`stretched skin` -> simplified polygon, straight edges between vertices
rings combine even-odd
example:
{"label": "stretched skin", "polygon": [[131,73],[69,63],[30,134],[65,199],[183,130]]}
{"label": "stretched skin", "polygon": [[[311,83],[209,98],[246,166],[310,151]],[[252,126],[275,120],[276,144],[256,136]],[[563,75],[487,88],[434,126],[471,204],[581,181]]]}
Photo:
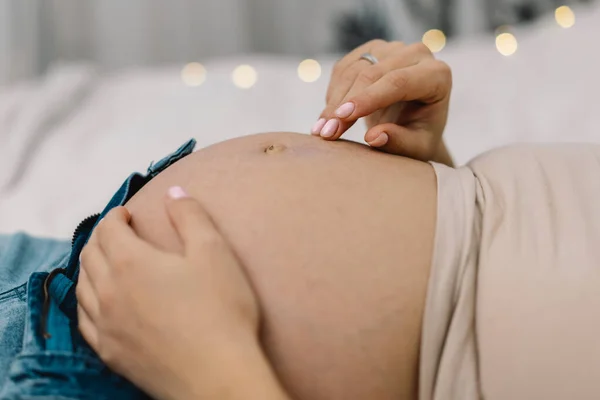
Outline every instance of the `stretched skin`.
{"label": "stretched skin", "polygon": [[127,205],[133,216],[133,227],[140,236],[165,249],[181,251],[181,244],[164,211],[164,197],[169,186],[180,185],[206,207],[225,236],[231,242],[257,293],[264,315],[261,337],[265,351],[283,385],[296,399],[315,400],[353,399],[392,400],[416,398],[421,321],[433,248],[436,214],[436,177],[429,164],[381,153],[359,144],[343,141],[329,142],[307,135],[288,133],[270,133],[243,137],[202,149],[167,169],[139,192]]}

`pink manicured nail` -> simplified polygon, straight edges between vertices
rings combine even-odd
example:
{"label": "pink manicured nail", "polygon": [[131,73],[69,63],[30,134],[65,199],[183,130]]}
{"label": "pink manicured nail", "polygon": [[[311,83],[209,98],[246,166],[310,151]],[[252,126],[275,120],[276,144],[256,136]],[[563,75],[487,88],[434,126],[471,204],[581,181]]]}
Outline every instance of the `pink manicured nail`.
{"label": "pink manicured nail", "polygon": [[188,197],[188,195],[182,187],[178,186],[173,186],[168,189],[168,196],[173,199],[179,199],[183,198]]}
{"label": "pink manicured nail", "polygon": [[337,132],[339,125],[339,121],[336,119],[331,119],[326,123],[321,132],[321,137],[328,138],[332,137]]}
{"label": "pink manicured nail", "polygon": [[355,104],[351,102],[349,102],[340,106],[335,112],[336,116],[340,118],[346,118],[350,116],[354,112],[355,108]]}
{"label": "pink manicured nail", "polygon": [[315,135],[319,135],[319,134],[323,128],[327,121],[325,118],[321,118],[316,122],[311,131],[312,134]]}
{"label": "pink manicured nail", "polygon": [[367,143],[373,147],[379,147],[383,146],[387,143],[389,139],[388,135],[384,132],[382,132],[377,138],[370,142]]}

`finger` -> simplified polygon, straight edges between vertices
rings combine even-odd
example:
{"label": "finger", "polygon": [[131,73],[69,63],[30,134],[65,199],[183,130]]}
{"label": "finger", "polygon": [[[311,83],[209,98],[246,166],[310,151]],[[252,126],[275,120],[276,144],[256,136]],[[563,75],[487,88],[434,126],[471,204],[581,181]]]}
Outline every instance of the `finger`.
{"label": "finger", "polygon": [[98,247],[103,253],[106,260],[106,265],[110,268],[117,266],[132,264],[138,260],[142,261],[161,253],[148,243],[141,239],[137,235],[129,224],[131,216],[128,210],[124,207],[116,207],[108,213],[98,225],[95,230],[94,235],[97,235]]}
{"label": "finger", "polygon": [[417,64],[424,59],[429,59],[432,57],[431,53],[424,53],[419,46],[409,46],[390,44],[386,49],[388,59],[384,59],[379,63],[374,65],[364,66],[354,79],[354,82],[345,95],[336,105],[332,105],[334,115],[338,120],[337,131],[332,134],[332,128],[328,129],[324,129],[321,135],[331,140],[336,140],[354,124],[360,117],[353,115],[355,110],[355,104],[349,100],[357,95],[392,71],[397,69],[406,68]]}
{"label": "finger", "polygon": [[[375,49],[386,45],[388,42],[377,39],[368,42],[356,48],[345,56],[334,66],[330,80],[326,96],[326,104],[335,103],[334,99],[337,97],[338,99],[343,96],[338,93],[342,91],[344,87],[349,88],[353,81],[344,81],[348,76],[348,68],[356,66],[357,62],[362,54],[367,53],[374,53]],[[369,64],[365,61],[364,62],[360,62],[357,64]]]}
{"label": "finger", "polygon": [[[315,135],[320,135],[323,139],[332,141],[336,140],[340,137],[356,123],[356,120],[352,121],[343,121],[335,117],[330,119],[324,118],[323,120],[324,122],[322,128],[319,133],[315,133]],[[314,126],[317,127],[317,125]]]}
{"label": "finger", "polygon": [[85,246],[80,255],[80,273],[79,282],[82,278],[81,276],[85,274],[86,278],[96,291],[98,286],[102,284],[109,278],[109,267],[106,259],[100,247],[96,237],[93,234],[92,237],[86,246]]}
{"label": "finger", "polygon": [[444,62],[432,60],[419,63],[410,67],[393,70],[349,100],[354,106],[354,111],[345,119],[356,119],[369,115],[378,110],[389,106],[397,102],[418,101],[428,104],[432,104],[446,99],[450,94],[452,82],[450,69]]}
{"label": "finger", "polygon": [[168,215],[184,246],[184,251],[186,255],[197,260],[203,257],[202,250],[198,244],[213,243],[221,238],[221,235],[210,216],[198,201],[189,196],[182,187],[176,186],[170,188],[167,193],[169,198],[166,206]]}
{"label": "finger", "polygon": [[77,286],[76,287],[76,294],[79,306],[83,308],[86,312],[86,314],[92,321],[96,321],[100,315],[99,310],[99,303],[96,291],[89,279],[85,270],[81,269]]}
{"label": "finger", "polygon": [[[313,127],[311,131],[312,135],[320,135],[325,138],[329,138],[336,132],[339,125],[335,127],[335,111],[339,105],[341,100],[349,90],[360,71],[366,68],[370,65],[367,61],[360,60],[360,56],[365,53],[371,53],[378,57],[382,57],[387,53],[386,49],[392,44],[382,40],[373,40],[359,47],[347,55],[334,67],[328,88],[326,98],[326,107],[322,112],[318,121]],[[344,127],[347,130],[349,126]]]}
{"label": "finger", "polygon": [[344,81],[339,80],[337,84],[335,95],[330,98],[330,101],[320,116],[326,121],[319,133],[321,137],[327,140],[336,140],[345,132],[353,126],[357,119],[340,119],[337,114],[344,99],[355,85],[364,86],[368,86],[379,80],[385,74],[387,65],[378,64],[372,65],[365,62],[356,62],[346,70]]}
{"label": "finger", "polygon": [[388,153],[405,156],[411,158],[423,161],[429,161],[433,156],[436,147],[433,143],[436,139],[433,134],[425,130],[411,130],[393,123],[389,123],[376,126],[370,129],[365,135],[365,141],[373,147]]}
{"label": "finger", "polygon": [[395,70],[410,67],[426,60],[433,60],[433,55],[425,45],[414,44],[409,46],[391,44],[386,48],[387,56],[378,63],[363,68],[355,79],[352,86],[344,97],[339,103],[340,107],[335,111],[335,115],[342,120],[351,120],[352,112],[355,104],[346,102],[368,87],[372,85],[389,73]]}
{"label": "finger", "polygon": [[79,305],[77,309],[78,313],[78,321],[79,329],[82,335],[89,345],[96,351],[98,351],[98,332],[96,327],[84,309]]}

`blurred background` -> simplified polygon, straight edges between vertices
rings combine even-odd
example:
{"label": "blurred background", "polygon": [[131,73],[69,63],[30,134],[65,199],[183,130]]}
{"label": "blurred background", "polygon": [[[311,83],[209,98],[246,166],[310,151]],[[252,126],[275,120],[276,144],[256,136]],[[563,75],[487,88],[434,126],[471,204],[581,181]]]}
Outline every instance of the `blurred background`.
{"label": "blurred background", "polygon": [[[257,0],[86,0],[1,0],[0,5],[0,82],[5,83],[34,76],[43,72],[58,61],[75,61],[88,60],[108,69],[137,65],[153,65],[201,60],[213,57],[258,53],[301,55],[308,57],[326,53],[345,52],[370,39],[379,38],[412,42],[419,40],[428,30],[438,28],[448,39],[493,31],[502,26],[531,23],[540,17],[553,12],[561,5],[574,5],[574,0]],[[570,9],[565,8],[557,15],[564,26],[574,24],[574,16]],[[429,40],[436,41],[435,33]]]}
{"label": "blurred background", "polygon": [[[135,65],[151,65],[186,62],[214,57],[256,53],[307,56],[347,51],[370,39],[379,38],[412,42],[419,40],[429,29],[437,29],[450,39],[494,31],[501,26],[529,24],[563,6],[577,5],[575,0],[174,0],[167,1],[157,0],[1,0],[0,5],[0,82],[5,83],[38,75],[58,61],[91,61],[108,70]],[[556,14],[560,24],[566,26],[575,23],[571,8],[566,7]],[[441,33],[430,34],[430,41],[443,41]]]}
{"label": "blurred background", "polygon": [[[192,136],[203,146],[234,137],[265,131],[294,131],[308,133],[324,105],[324,96],[332,66],[344,53],[373,38],[424,43],[453,68],[454,88],[446,141],[459,164],[491,148],[521,141],[600,141],[598,118],[600,10],[596,2],[563,0],[5,0],[0,0],[0,232],[23,230],[42,235],[67,236],[82,217],[99,210],[129,172],[144,169],[150,161],[161,157]],[[358,123],[346,137],[361,142],[365,129]]]}

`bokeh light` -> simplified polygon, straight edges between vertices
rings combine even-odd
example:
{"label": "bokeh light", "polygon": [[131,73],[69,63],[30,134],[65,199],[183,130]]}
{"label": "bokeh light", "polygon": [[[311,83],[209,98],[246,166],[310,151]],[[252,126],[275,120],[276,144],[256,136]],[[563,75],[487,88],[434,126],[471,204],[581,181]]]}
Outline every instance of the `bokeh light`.
{"label": "bokeh light", "polygon": [[555,11],[555,18],[558,25],[564,28],[568,28],[572,27],[575,23],[575,15],[571,8],[567,6],[560,6]]}
{"label": "bokeh light", "polygon": [[248,65],[241,65],[236,67],[232,75],[232,81],[236,87],[244,89],[248,89],[255,85],[258,79],[258,75],[256,71],[252,66]]}
{"label": "bokeh light", "polygon": [[424,34],[422,38],[422,42],[429,48],[431,52],[435,53],[441,51],[445,47],[446,43],[446,37],[444,33],[440,30],[436,29],[431,29]]}
{"label": "bokeh light", "polygon": [[502,55],[507,56],[513,55],[517,51],[518,45],[516,37],[510,33],[507,32],[499,34],[496,38],[496,48]]}
{"label": "bokeh light", "polygon": [[322,69],[320,64],[316,60],[310,59],[306,59],[299,64],[298,69],[298,75],[301,80],[305,82],[310,83],[317,81],[321,77]]}
{"label": "bokeh light", "polygon": [[181,78],[184,84],[191,87],[196,87],[201,85],[205,82],[206,78],[206,69],[202,64],[195,62],[185,65],[181,72]]}

